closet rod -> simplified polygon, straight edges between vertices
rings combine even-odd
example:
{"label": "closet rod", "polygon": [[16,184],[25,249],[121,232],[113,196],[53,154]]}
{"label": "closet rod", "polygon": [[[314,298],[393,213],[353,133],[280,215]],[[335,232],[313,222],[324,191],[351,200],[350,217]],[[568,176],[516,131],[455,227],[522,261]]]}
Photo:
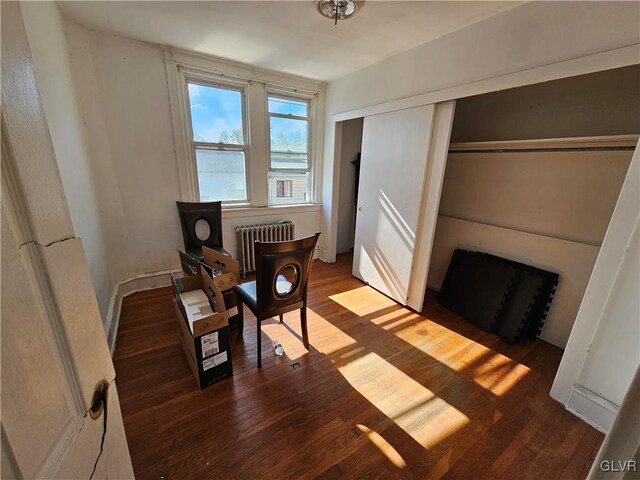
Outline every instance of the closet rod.
{"label": "closet rod", "polygon": [[516,148],[494,149],[464,149],[458,150],[450,148],[449,153],[507,153],[538,152],[562,152],[566,151],[570,152],[587,151],[635,151],[635,147],[566,147],[544,148],[537,148],[534,147],[530,148]]}

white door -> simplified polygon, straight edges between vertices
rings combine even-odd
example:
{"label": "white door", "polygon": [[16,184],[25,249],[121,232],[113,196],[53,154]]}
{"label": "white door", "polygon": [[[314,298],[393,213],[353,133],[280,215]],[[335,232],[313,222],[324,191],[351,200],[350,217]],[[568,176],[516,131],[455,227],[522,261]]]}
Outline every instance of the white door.
{"label": "white door", "polygon": [[[134,478],[118,400],[114,370],[97,306],[81,241],[74,234],[43,110],[18,2],[2,2],[2,184],[1,207],[1,387],[2,479],[21,478]],[[96,419],[92,419],[91,407],[94,391],[101,380],[106,384],[106,409],[100,408],[105,402],[96,402]]]}
{"label": "white door", "polygon": [[434,104],[365,117],[364,121],[354,253],[353,274],[373,287],[405,306],[407,302],[422,201],[422,197],[434,115]]}

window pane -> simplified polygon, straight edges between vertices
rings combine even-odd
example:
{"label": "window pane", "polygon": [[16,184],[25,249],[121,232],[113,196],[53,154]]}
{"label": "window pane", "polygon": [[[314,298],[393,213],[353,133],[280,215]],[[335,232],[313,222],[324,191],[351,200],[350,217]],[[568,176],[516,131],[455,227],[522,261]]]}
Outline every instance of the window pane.
{"label": "window pane", "polygon": [[308,121],[288,118],[270,117],[270,133],[271,151],[307,153],[308,149],[307,143],[308,141]]}
{"label": "window pane", "polygon": [[306,153],[295,153],[271,152],[271,168],[276,169],[308,169],[308,157]]}
{"label": "window pane", "polygon": [[193,134],[193,141],[204,142],[237,144],[244,145],[242,110],[242,95],[241,91],[194,84],[188,84],[189,99]]}
{"label": "window pane", "polygon": [[270,113],[287,114],[304,117],[308,117],[308,102],[303,100],[296,100],[272,97],[268,97],[268,109]]}
{"label": "window pane", "polygon": [[247,199],[245,160],[244,151],[226,151],[203,149],[196,149],[197,172],[200,196],[200,201],[234,201]]}
{"label": "window pane", "polygon": [[270,172],[269,177],[269,205],[295,204],[308,203],[311,201],[311,177],[309,173]]}

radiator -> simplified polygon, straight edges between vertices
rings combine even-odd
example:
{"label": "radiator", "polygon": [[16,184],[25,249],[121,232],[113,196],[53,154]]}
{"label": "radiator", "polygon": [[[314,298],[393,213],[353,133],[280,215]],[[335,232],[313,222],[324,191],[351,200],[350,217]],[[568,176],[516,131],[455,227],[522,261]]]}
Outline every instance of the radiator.
{"label": "radiator", "polygon": [[256,267],[255,259],[254,244],[255,241],[288,241],[294,239],[294,225],[292,221],[287,220],[278,223],[247,226],[239,226],[235,229],[237,241],[237,255],[240,265],[240,273],[244,279],[247,273],[255,271]]}

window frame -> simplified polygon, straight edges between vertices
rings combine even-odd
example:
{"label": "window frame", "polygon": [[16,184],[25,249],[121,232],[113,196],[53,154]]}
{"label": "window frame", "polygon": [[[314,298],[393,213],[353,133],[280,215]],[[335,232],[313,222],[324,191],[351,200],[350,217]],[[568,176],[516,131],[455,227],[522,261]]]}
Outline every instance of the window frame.
{"label": "window frame", "polygon": [[[324,111],[324,104],[326,84],[320,81],[267,70],[207,55],[194,53],[162,46],[168,91],[170,112],[178,177],[179,199],[186,202],[198,202],[200,196],[191,129],[190,107],[184,85],[189,81],[223,87],[242,87],[244,91],[244,127],[245,131],[247,203],[222,203],[225,218],[236,218],[275,214],[321,211],[320,199],[322,179],[317,170],[321,168],[323,145],[320,141],[325,128],[320,118]],[[309,181],[311,190],[308,203],[273,204],[269,200],[269,135],[267,94],[279,97],[289,97],[311,101],[309,158],[311,159]]]}
{"label": "window frame", "polygon": [[[248,102],[248,83],[237,81],[221,81],[220,79],[194,73],[185,73],[183,77],[183,95],[185,110],[187,140],[189,145],[190,159],[195,178],[194,184],[196,201],[201,202],[196,153],[196,149],[206,149],[224,151],[240,151],[244,153],[245,173],[245,184],[246,198],[235,200],[222,200],[223,207],[246,206],[252,206],[252,193],[250,169],[250,153],[251,149],[248,117],[249,113]],[[221,143],[223,142],[203,142],[194,140],[189,89],[190,84],[240,92],[241,98],[243,145]]]}
{"label": "window frame", "polygon": [[[267,203],[269,207],[275,207],[314,204],[315,178],[314,160],[317,98],[317,94],[305,94],[271,88],[265,88],[265,110],[266,116],[265,120],[267,156],[267,176],[266,180],[267,194]],[[290,119],[307,121],[307,168],[272,168],[271,149],[271,117]],[[272,173],[288,174],[305,173],[309,176],[308,195],[308,199],[304,202],[278,204],[270,203],[269,182]],[[307,117],[303,117],[291,114],[287,114],[273,113],[269,111],[269,98],[299,101],[305,101],[307,104]]]}

